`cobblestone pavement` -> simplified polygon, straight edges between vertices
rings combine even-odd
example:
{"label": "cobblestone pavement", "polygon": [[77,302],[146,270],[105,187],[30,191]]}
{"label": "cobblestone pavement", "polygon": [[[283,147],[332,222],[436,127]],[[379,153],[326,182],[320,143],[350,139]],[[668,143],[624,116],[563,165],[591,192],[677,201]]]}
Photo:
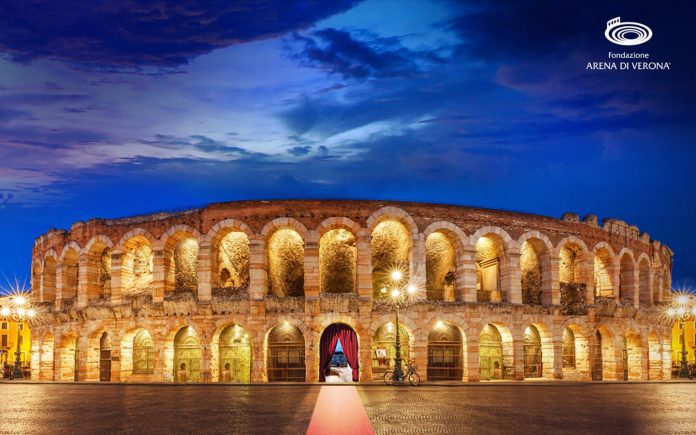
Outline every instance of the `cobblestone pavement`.
{"label": "cobblestone pavement", "polygon": [[[515,384],[405,387],[359,386],[358,391],[377,434],[437,433],[478,434],[696,434],[696,411],[693,398],[696,394],[696,384],[590,384],[551,383],[545,384]],[[188,386],[158,385],[17,384],[0,383],[0,433],[241,433],[300,434],[306,432],[320,389],[318,385]]]}

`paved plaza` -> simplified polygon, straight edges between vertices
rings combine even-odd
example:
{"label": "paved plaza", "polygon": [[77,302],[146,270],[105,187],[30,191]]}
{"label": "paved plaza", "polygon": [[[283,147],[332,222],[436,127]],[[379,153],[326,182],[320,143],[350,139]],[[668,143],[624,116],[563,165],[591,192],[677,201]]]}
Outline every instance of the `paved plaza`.
{"label": "paved plaza", "polygon": [[[347,414],[360,416],[348,403],[348,398],[356,402],[355,389],[376,434],[405,434],[452,433],[471,434],[526,433],[543,434],[696,434],[692,399],[696,390],[696,383],[609,383],[487,384],[452,386],[390,387],[374,385],[360,386],[278,385],[229,386],[215,385],[149,385],[15,384],[4,382],[0,386],[6,400],[0,413],[2,420],[0,433],[232,433],[304,434],[310,426],[315,408],[323,413],[331,412],[336,421],[334,434],[352,425],[341,420]],[[333,390],[321,394],[333,403],[317,404],[322,388]]]}

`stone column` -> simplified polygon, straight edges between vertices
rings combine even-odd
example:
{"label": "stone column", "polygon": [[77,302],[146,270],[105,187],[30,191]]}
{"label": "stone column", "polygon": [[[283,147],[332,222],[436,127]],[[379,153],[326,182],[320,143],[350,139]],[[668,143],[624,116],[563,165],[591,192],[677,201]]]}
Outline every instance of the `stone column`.
{"label": "stone column", "polygon": [[480,365],[479,342],[480,331],[471,328],[467,331],[466,350],[466,354],[465,354],[467,370],[467,382],[480,382]]}
{"label": "stone column", "polygon": [[417,233],[412,236],[413,240],[413,244],[410,269],[409,271],[411,279],[419,277],[425,278],[426,274],[426,260],[425,237],[423,233]]}
{"label": "stone column", "polygon": [[85,335],[78,337],[76,345],[79,351],[78,370],[78,378],[80,382],[95,380],[94,371],[96,368],[96,380],[98,381],[99,377],[98,366],[99,362],[98,358],[94,360],[90,358],[89,337]]}
{"label": "stone column", "polygon": [[304,246],[304,293],[306,301],[315,301],[319,299],[320,288],[319,269],[319,243],[318,234],[314,231],[308,231]]}
{"label": "stone column", "polygon": [[[31,369],[31,380],[40,380],[40,371],[41,365],[40,356],[41,358],[40,340],[34,339],[31,343],[30,353]],[[42,335],[39,331],[35,331],[37,337],[41,337]]]}
{"label": "stone column", "polygon": [[[306,382],[319,382],[319,360],[318,353],[319,353],[317,337],[318,333],[313,332],[311,326],[310,329],[305,336],[305,364],[306,368],[305,377]],[[318,331],[320,327],[317,322],[315,327]]]}
{"label": "stone column", "polygon": [[111,382],[121,382],[121,336],[114,336],[112,341],[111,354],[111,367],[110,378]]}
{"label": "stone column", "polygon": [[260,331],[252,336],[252,356],[251,379],[251,383],[262,383],[267,382],[267,377],[265,369],[264,337],[264,331]]}
{"label": "stone column", "polygon": [[639,267],[637,264],[633,271],[633,285],[632,294],[633,306],[638,309],[640,305],[640,286]]}
{"label": "stone column", "polygon": [[457,265],[457,269],[456,273],[457,277],[457,286],[460,290],[459,295],[459,300],[470,303],[477,302],[477,291],[476,287],[477,281],[477,275],[475,257],[476,252],[475,245],[468,245],[464,246],[460,261]]}
{"label": "stone column", "polygon": [[549,274],[542,274],[542,304],[547,305],[558,305],[561,303],[560,290],[560,259],[557,257],[550,257],[547,266],[549,269]]}
{"label": "stone column", "polygon": [[[610,276],[612,282],[612,286],[613,296],[616,301],[620,301],[620,268],[617,264],[612,264],[607,267],[607,271]],[[615,258],[615,262],[620,260],[616,259]]]}
{"label": "stone column", "polygon": [[521,304],[522,302],[521,280],[520,259],[520,253],[516,251],[507,252],[507,261],[505,274],[502,279],[503,289],[508,292],[508,296],[507,301],[514,304]]}
{"label": "stone column", "polygon": [[153,278],[152,282],[153,300],[154,303],[160,303],[163,301],[165,290],[165,284],[166,274],[164,257],[165,253],[163,244],[159,241],[156,241],[152,246],[153,266]]}
{"label": "stone column", "polygon": [[89,263],[87,254],[83,255],[80,255],[78,261],[78,278],[76,304],[76,308],[82,308],[87,305],[89,297],[88,291],[90,286],[90,281],[94,278],[90,276],[88,268]]}
{"label": "stone column", "polygon": [[208,383],[212,382],[212,372],[211,368],[212,360],[212,352],[210,344],[201,344],[201,361],[200,382],[204,383]]}
{"label": "stone column", "polygon": [[360,357],[360,383],[367,383],[372,382],[373,378],[372,367],[372,336],[370,335],[369,330],[363,330],[359,336],[360,340],[359,359]]}
{"label": "stone column", "polygon": [[[415,363],[418,369],[418,372],[421,382],[427,381],[427,359],[428,345],[427,340],[415,340],[413,347]],[[403,363],[402,367],[406,370],[406,363],[409,355],[402,355]]]}
{"label": "stone column", "polygon": [[56,276],[55,283],[56,281],[55,307],[57,310],[61,309],[63,294],[64,278],[62,262],[59,262],[56,267]]}
{"label": "stone column", "polygon": [[586,283],[586,304],[594,304],[596,289],[596,283],[594,279],[594,266],[593,259],[590,255],[590,258],[586,260],[582,261],[581,268],[583,272],[583,280],[582,282]]}
{"label": "stone column", "polygon": [[[563,359],[562,338],[562,334],[561,337],[554,337],[552,344],[553,358],[552,378],[556,379],[563,379]],[[543,371],[546,372],[546,370]]]}
{"label": "stone column", "polygon": [[514,371],[514,378],[516,381],[520,381],[524,380],[524,354],[523,339],[513,339],[513,349]]}
{"label": "stone column", "polygon": [[212,264],[212,253],[211,244],[207,237],[203,237],[199,246],[199,250],[197,262],[197,268],[198,292],[197,296],[199,302],[207,303],[210,302],[212,296],[211,293],[213,277]]}
{"label": "stone column", "polygon": [[112,259],[111,270],[111,305],[120,305],[122,301],[123,289],[122,271],[123,269],[123,252],[120,250],[113,250],[111,255]]}
{"label": "stone column", "polygon": [[265,242],[262,237],[256,235],[250,239],[250,258],[249,271],[250,275],[249,296],[252,301],[256,301],[263,300],[268,288],[267,262],[265,250]]}
{"label": "stone column", "polygon": [[373,298],[372,271],[371,256],[371,237],[365,228],[361,228],[358,233],[356,242],[357,248],[357,289],[360,299],[364,301],[371,301]]}

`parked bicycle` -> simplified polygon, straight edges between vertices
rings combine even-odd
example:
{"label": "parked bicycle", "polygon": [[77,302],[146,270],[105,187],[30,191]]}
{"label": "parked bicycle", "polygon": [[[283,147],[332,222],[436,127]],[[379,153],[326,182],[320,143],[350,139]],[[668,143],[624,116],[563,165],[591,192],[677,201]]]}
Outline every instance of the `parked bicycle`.
{"label": "parked bicycle", "polygon": [[420,383],[420,378],[417,372],[417,367],[414,363],[408,362],[407,367],[405,372],[402,371],[401,376],[396,376],[394,371],[387,371],[384,376],[384,382],[388,385],[394,385],[397,383],[404,383],[407,381],[413,386],[418,386]]}

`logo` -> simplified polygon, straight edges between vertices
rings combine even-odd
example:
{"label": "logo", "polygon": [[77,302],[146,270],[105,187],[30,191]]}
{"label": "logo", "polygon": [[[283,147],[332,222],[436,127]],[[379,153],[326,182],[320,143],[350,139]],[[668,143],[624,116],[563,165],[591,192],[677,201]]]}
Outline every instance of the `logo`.
{"label": "logo", "polygon": [[652,30],[647,26],[643,24],[635,22],[621,22],[621,17],[617,17],[607,21],[607,27],[605,31],[605,36],[610,42],[624,46],[631,46],[643,44],[651,39],[652,35]]}

